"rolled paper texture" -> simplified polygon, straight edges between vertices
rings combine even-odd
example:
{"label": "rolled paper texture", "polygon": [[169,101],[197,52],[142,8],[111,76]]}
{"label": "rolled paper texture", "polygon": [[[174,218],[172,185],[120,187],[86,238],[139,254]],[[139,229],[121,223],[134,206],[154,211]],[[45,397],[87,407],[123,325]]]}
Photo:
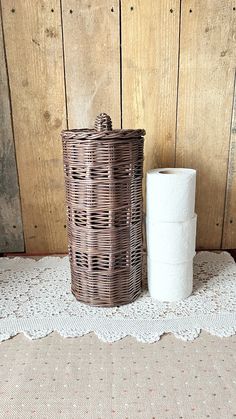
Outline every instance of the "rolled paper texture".
{"label": "rolled paper texture", "polygon": [[148,286],[151,297],[160,301],[172,302],[182,300],[190,296],[192,292],[193,282],[193,261],[192,259],[186,262],[177,264],[173,264],[163,263],[156,260],[148,258],[147,262],[148,276]]}
{"label": "rolled paper texture", "polygon": [[177,168],[167,168],[163,169],[155,169],[147,172],[147,217],[151,220],[171,222],[175,222],[186,221],[194,216],[195,206],[196,173],[196,170],[193,169]]}
{"label": "rolled paper texture", "polygon": [[195,211],[196,172],[194,169],[178,168],[163,168],[149,171],[147,174],[147,209],[146,220],[148,267],[148,285],[151,296],[161,301],[178,301],[186,298],[192,293],[193,279],[193,258],[195,254],[196,228],[197,218]]}
{"label": "rolled paper texture", "polygon": [[183,222],[162,222],[147,220],[146,235],[147,233],[147,256],[160,262],[173,264],[185,262],[193,258],[195,254],[196,230],[197,217],[195,213],[193,218]]}

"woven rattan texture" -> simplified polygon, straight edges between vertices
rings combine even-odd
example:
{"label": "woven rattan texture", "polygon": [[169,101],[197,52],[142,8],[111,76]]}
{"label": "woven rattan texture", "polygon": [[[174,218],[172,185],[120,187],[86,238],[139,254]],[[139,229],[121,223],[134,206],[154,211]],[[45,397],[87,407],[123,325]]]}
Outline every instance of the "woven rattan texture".
{"label": "woven rattan texture", "polygon": [[145,135],[145,130],[139,129],[133,130],[123,129],[125,130],[118,129],[120,130],[114,130],[98,131],[95,129],[74,129],[70,130],[63,130],[62,134],[64,138],[73,139],[105,139],[109,137],[109,139],[125,139],[140,138],[140,137]]}
{"label": "woven rattan texture", "polygon": [[68,224],[69,252],[72,276],[72,291],[78,300],[94,306],[115,306],[129,303],[136,299],[141,291],[142,267],[142,183],[143,161],[143,130],[119,130],[98,132],[94,130],[72,130],[62,132]]}

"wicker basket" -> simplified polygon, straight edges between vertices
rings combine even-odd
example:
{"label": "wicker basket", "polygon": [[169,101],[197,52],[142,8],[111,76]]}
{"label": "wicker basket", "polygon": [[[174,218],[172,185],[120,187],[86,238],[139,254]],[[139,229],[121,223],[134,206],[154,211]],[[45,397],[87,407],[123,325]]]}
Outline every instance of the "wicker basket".
{"label": "wicker basket", "polygon": [[142,270],[142,186],[144,130],[112,130],[111,119],[107,114],[100,114],[95,121],[95,129],[78,129],[63,131],[62,133],[68,224],[69,253],[72,277],[72,291],[78,300],[91,305],[97,306],[110,307],[129,303],[136,299],[141,290]]}

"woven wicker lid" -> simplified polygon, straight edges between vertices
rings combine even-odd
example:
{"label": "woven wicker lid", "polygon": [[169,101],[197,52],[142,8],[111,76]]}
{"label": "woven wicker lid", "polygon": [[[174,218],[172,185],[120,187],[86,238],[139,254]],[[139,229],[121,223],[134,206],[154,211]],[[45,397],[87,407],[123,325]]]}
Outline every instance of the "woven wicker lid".
{"label": "woven wicker lid", "polygon": [[112,129],[112,122],[110,116],[105,113],[102,113],[97,116],[95,121],[94,128],[90,129],[86,128],[82,129],[63,130],[61,134],[64,139],[89,139],[93,140],[94,139],[98,140],[101,139],[118,139],[139,138],[143,137],[146,133],[144,129]]}

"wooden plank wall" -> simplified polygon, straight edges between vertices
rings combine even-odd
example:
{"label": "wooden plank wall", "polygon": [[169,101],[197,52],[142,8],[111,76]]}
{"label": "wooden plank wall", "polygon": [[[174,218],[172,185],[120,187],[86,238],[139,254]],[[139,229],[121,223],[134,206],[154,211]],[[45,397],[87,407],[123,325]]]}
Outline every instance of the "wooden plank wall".
{"label": "wooden plank wall", "polygon": [[229,148],[229,141],[236,56],[235,34],[236,14],[233,9],[233,2],[229,0],[186,0],[182,2],[181,19],[178,109],[176,155],[176,166],[195,167],[198,173],[197,184],[196,211],[198,215],[198,248],[220,249],[221,245],[223,224]]}
{"label": "wooden plank wall", "polygon": [[19,251],[24,251],[24,245],[20,203],[19,189],[15,155],[10,106],[8,78],[4,47],[2,28],[2,20],[0,15],[0,102],[0,252]]}
{"label": "wooden plank wall", "polygon": [[145,144],[145,171],[156,167],[173,166],[175,161],[175,143],[178,67],[180,0],[148,0],[144,1],[134,0],[130,2],[123,2],[121,26],[122,30],[122,88],[123,110],[122,116],[124,128],[136,128],[145,127],[147,134]]}
{"label": "wooden plank wall", "polygon": [[64,197],[62,157],[60,138],[60,130],[66,126],[64,76],[60,0],[45,1],[39,0],[33,2],[29,0],[16,2],[12,0],[2,1],[3,24],[10,83],[15,141],[21,196],[22,211],[26,252],[31,253],[63,252],[66,248]]}
{"label": "wooden plank wall", "polygon": [[233,106],[231,127],[230,146],[230,150],[228,166],[228,170],[227,189],[225,205],[224,224],[223,235],[223,239],[222,248],[227,249],[236,248],[236,79],[235,77],[234,91]]}
{"label": "wooden plank wall", "polygon": [[65,58],[65,71],[68,113],[68,121],[70,127],[89,127],[93,126],[96,116],[101,112],[106,112],[112,116],[113,126],[119,128],[120,126],[120,45],[119,22],[119,0],[95,0],[91,1],[85,0],[62,0],[64,42]]}
{"label": "wooden plank wall", "polygon": [[[96,115],[103,110],[111,114],[114,127],[135,128],[141,127],[146,129],[145,154],[145,170],[155,167],[176,166],[192,167],[198,170],[197,194],[198,232],[198,247],[207,249],[236,248],[236,230],[235,109],[233,114],[236,47],[235,35],[236,5],[233,0],[61,0],[41,0],[16,2],[12,0],[1,0],[3,23],[4,45],[9,76],[10,95],[5,87],[4,113],[9,135],[4,132],[1,136],[11,138],[12,157],[14,153],[10,121],[9,104],[11,99],[12,115],[20,190],[25,248],[28,253],[54,253],[66,251],[66,240],[63,173],[60,132],[64,128],[92,126]],[[17,225],[10,220],[5,222],[3,236],[8,237],[6,225]],[[14,245],[13,250],[22,250],[22,242]],[[3,66],[1,79],[7,80]],[[11,184],[17,185],[13,172]],[[7,161],[6,149],[2,160]]]}

